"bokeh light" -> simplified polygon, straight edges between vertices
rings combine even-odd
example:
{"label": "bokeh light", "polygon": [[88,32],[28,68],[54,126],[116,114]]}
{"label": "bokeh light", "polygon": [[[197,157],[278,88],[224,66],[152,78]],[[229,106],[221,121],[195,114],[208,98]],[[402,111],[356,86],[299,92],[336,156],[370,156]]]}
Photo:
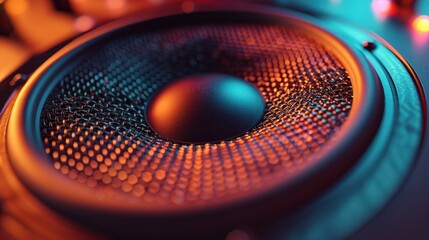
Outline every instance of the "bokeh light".
{"label": "bokeh light", "polygon": [[416,17],[412,23],[413,28],[419,33],[429,33],[429,16],[425,15],[421,15],[417,17]]}
{"label": "bokeh light", "polygon": [[388,16],[393,15],[395,11],[395,7],[391,0],[373,0],[371,3],[371,8],[374,13],[377,17],[378,18],[382,19],[387,17]]}
{"label": "bokeh light", "polygon": [[87,15],[83,15],[81,16],[80,16],[75,19],[74,26],[77,32],[84,32],[89,30],[95,26],[95,19],[92,17]]}
{"label": "bokeh light", "polygon": [[28,0],[16,0],[12,1],[9,1],[5,2],[6,5],[6,9],[9,15],[10,14],[12,16],[22,15],[28,11],[30,6]]}

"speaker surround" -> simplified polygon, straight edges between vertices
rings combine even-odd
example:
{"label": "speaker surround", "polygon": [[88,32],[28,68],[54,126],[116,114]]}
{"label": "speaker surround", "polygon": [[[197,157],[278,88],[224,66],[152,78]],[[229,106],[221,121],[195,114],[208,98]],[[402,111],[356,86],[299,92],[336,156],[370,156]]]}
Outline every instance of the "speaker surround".
{"label": "speaker surround", "polygon": [[[36,70],[2,118],[9,119],[6,134],[7,158],[16,175],[32,193],[56,211],[92,229],[118,236],[165,236],[202,234],[229,230],[242,225],[263,226],[258,230],[266,236],[294,237],[326,230],[341,222],[344,212],[357,197],[368,196],[368,187],[383,181],[379,179],[391,166],[400,163],[383,194],[371,193],[375,203],[373,208],[365,211],[347,228],[331,233],[332,237],[347,236],[376,213],[396,190],[409,169],[420,144],[422,121],[422,111],[416,79],[410,68],[374,37],[341,24],[321,20],[292,12],[241,5],[201,5],[194,13],[184,14],[176,7],[151,14],[147,17],[138,16],[105,26],[78,38],[54,55]],[[145,122],[144,110],[151,95],[167,83],[184,75],[213,73],[238,75],[258,88],[267,104],[267,111],[260,123],[241,136],[215,143],[189,144],[173,142],[154,133]],[[266,227],[257,218],[278,220],[280,214],[282,220]],[[367,49],[361,45],[365,41],[375,42],[376,49]],[[408,153],[398,153],[395,149],[407,146]],[[168,233],[159,233],[164,228],[171,229]]]}

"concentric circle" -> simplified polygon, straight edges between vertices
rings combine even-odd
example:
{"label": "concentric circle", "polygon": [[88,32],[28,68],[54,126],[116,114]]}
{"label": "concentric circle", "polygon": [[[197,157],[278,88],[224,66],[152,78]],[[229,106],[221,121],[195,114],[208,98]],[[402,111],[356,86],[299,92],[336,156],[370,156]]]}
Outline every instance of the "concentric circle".
{"label": "concentric circle", "polygon": [[[248,209],[256,204],[267,203],[261,208],[273,210],[275,201],[281,201],[285,208],[289,208],[321,192],[341,175],[358,159],[375,134],[382,112],[382,95],[376,78],[362,55],[326,31],[298,18],[269,10],[239,9],[221,7],[204,9],[198,12],[189,14],[165,11],[148,19],[139,17],[102,28],[78,39],[55,55],[36,71],[22,91],[13,110],[8,130],[8,147],[13,167],[26,185],[37,195],[50,204],[69,213],[76,209],[89,209],[88,214],[103,212],[102,216],[111,214],[116,217],[105,221],[119,221],[117,215],[126,216],[132,212],[133,219],[150,219],[156,214],[174,216],[198,214],[216,209]],[[190,75],[211,73],[232,75],[239,77],[256,86],[264,98],[267,110],[261,122],[241,136],[217,143],[197,144],[184,144],[168,140],[158,135],[148,126],[144,112],[151,95],[173,80]]]}
{"label": "concentric circle", "polygon": [[[40,118],[40,129],[46,154],[52,159],[54,168],[70,178],[91,187],[128,193],[140,198],[159,198],[177,205],[187,203],[205,204],[228,196],[262,189],[267,180],[293,174],[300,168],[314,164],[315,159],[311,156],[319,151],[341,127],[348,117],[352,106],[353,92],[350,76],[333,51],[306,34],[289,26],[259,23],[236,23],[218,24],[208,23],[151,32],[137,32],[132,35],[118,34],[68,64],[74,66],[63,75],[51,76],[52,80],[59,83],[52,91],[43,106]],[[150,96],[166,84],[195,73],[203,74],[211,72],[235,75],[258,87],[268,106],[264,117],[255,127],[235,139],[202,145],[184,144],[162,138],[151,129],[144,115]],[[173,101],[182,101],[178,95]]]}

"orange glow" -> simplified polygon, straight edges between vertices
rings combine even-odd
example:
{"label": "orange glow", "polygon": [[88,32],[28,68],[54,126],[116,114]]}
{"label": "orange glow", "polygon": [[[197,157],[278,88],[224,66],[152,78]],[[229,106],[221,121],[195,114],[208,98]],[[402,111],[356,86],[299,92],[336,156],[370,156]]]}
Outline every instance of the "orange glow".
{"label": "orange glow", "polygon": [[152,181],[152,174],[148,172],[144,172],[142,175],[142,180],[147,183],[151,181]]}
{"label": "orange glow", "polygon": [[[0,51],[1,55],[0,60],[0,79],[4,78],[23,63],[28,58],[30,54],[27,48],[23,44],[11,41],[6,38],[0,38]],[[9,57],[2,57],[7,55]]]}
{"label": "orange glow", "polygon": [[15,0],[13,1],[7,1],[6,4],[6,9],[9,15],[15,16],[23,14],[28,11],[29,7],[29,5],[28,0]]}
{"label": "orange glow", "polygon": [[413,22],[412,25],[415,30],[420,33],[428,33],[429,31],[429,16],[425,15],[420,15],[422,16],[418,16]]}
{"label": "orange glow", "polygon": [[106,0],[105,3],[106,7],[111,10],[116,10],[124,8],[126,6],[127,2],[126,0]]}
{"label": "orange glow", "polygon": [[93,26],[94,28],[95,22],[94,18],[87,15],[83,15],[76,18],[74,24],[76,30],[80,32],[84,32],[90,30]]}
{"label": "orange glow", "polygon": [[[152,122],[154,129],[165,128],[164,132],[173,132],[177,130],[173,124],[171,124],[172,119],[175,119],[180,122],[181,116],[181,112],[177,109],[181,109],[176,106],[182,106],[186,104],[185,101],[181,100],[183,98],[180,92],[175,92],[170,90],[166,93],[161,93],[157,99],[159,99],[151,110],[148,116],[152,116],[154,120]],[[177,108],[172,107],[173,105]]]}
{"label": "orange glow", "polygon": [[156,171],[156,178],[159,180],[163,180],[166,176],[166,174],[164,170],[160,170]]}

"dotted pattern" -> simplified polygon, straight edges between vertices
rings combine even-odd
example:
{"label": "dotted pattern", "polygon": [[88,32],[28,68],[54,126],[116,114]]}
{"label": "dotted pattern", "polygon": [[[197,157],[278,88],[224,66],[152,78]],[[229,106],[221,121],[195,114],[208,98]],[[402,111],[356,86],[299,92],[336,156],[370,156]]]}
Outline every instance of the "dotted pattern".
{"label": "dotted pattern", "polygon": [[[316,153],[330,139],[346,120],[352,103],[353,92],[349,76],[333,52],[319,42],[298,29],[271,24],[247,23],[214,24],[202,23],[191,27],[184,26],[145,33],[140,32],[124,35],[117,35],[87,51],[87,55],[80,55],[67,73],[51,93],[43,108],[40,118],[42,139],[46,153],[52,160],[53,167],[70,178],[91,188],[100,189],[113,196],[127,194],[141,201],[156,201],[167,205],[204,204],[211,202],[221,202],[241,194],[269,188],[273,179],[284,178],[300,169],[311,165],[309,156]],[[149,97],[167,82],[186,76],[201,73],[220,73],[238,76],[256,85],[263,95],[268,108],[261,122],[253,129],[238,138],[218,143],[198,145],[175,143],[162,138],[152,131],[146,122],[144,112]]]}

